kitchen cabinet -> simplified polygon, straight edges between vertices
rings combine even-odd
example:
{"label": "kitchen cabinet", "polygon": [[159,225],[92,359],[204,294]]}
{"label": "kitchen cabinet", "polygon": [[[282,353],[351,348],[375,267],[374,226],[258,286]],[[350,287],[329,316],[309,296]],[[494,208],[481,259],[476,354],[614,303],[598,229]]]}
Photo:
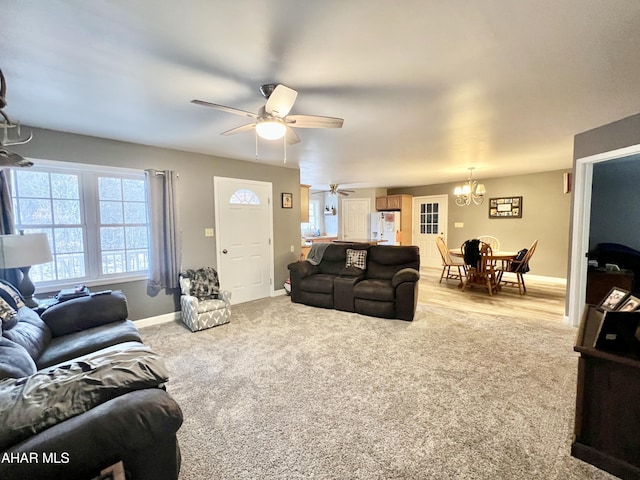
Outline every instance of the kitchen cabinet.
{"label": "kitchen cabinet", "polygon": [[400,245],[412,245],[412,222],[413,218],[412,211],[412,196],[401,194],[399,195],[389,195],[376,198],[376,211],[400,211],[400,223],[401,227],[400,234]]}
{"label": "kitchen cabinet", "polygon": [[309,223],[309,203],[310,185],[300,184],[300,197],[301,219],[301,223]]}

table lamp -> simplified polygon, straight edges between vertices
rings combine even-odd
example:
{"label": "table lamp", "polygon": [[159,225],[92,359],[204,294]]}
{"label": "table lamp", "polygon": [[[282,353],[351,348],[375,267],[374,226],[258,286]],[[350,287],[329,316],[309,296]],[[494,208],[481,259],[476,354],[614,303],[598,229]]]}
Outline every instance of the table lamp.
{"label": "table lamp", "polygon": [[32,265],[46,263],[52,261],[52,255],[47,237],[45,233],[29,233],[27,234],[20,234],[0,235],[0,268],[7,269],[15,268],[22,272],[22,278],[17,286],[17,288],[25,299],[25,304],[32,309],[38,305],[37,301],[33,297],[35,288],[28,274]]}

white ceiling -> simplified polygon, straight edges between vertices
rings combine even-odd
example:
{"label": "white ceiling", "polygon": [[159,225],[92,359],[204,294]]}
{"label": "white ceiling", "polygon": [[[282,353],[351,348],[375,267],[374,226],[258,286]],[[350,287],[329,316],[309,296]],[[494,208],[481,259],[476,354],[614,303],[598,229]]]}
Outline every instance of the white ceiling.
{"label": "white ceiling", "polygon": [[[221,132],[247,122],[245,118],[188,103],[195,98],[255,112],[265,103],[257,88],[264,83],[283,83],[300,93],[291,113],[344,117],[344,127],[339,130],[298,129],[302,142],[287,148],[287,166],[300,167],[301,181],[321,188],[332,182],[351,187],[424,185],[466,179],[468,166],[476,167],[473,177],[484,178],[571,167],[574,134],[640,112],[640,3],[636,0],[463,0],[432,1],[348,0],[189,0],[184,2],[152,0],[1,0],[0,64],[8,83],[6,114],[27,125],[239,159],[255,161],[255,141],[252,132],[220,137]],[[260,143],[260,161],[280,166],[283,161],[282,144],[270,144]]]}

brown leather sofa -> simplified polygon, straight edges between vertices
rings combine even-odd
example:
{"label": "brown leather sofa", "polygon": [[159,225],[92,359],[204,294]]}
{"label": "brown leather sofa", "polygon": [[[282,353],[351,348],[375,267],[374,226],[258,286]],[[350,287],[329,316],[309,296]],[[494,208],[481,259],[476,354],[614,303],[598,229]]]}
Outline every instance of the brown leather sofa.
{"label": "brown leather sofa", "polygon": [[[332,244],[327,247],[318,265],[314,265],[308,261],[296,262],[288,265],[291,284],[291,298],[293,302],[324,308],[330,308],[384,318],[392,318],[410,321],[414,318],[418,297],[419,263],[419,249],[415,246],[392,246],[357,244]],[[349,249],[366,251],[366,267],[362,269],[352,266],[346,267],[347,253]]]}

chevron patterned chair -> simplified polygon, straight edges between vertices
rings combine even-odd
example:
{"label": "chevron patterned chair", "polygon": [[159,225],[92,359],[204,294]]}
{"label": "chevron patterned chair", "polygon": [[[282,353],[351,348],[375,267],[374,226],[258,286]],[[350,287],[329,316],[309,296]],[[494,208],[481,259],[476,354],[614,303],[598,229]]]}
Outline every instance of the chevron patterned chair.
{"label": "chevron patterned chair", "polygon": [[179,279],[181,290],[181,305],[182,321],[190,330],[194,332],[229,323],[231,316],[231,307],[230,302],[231,292],[220,290],[218,275],[215,269],[210,266],[195,270],[187,270],[181,273]]}

